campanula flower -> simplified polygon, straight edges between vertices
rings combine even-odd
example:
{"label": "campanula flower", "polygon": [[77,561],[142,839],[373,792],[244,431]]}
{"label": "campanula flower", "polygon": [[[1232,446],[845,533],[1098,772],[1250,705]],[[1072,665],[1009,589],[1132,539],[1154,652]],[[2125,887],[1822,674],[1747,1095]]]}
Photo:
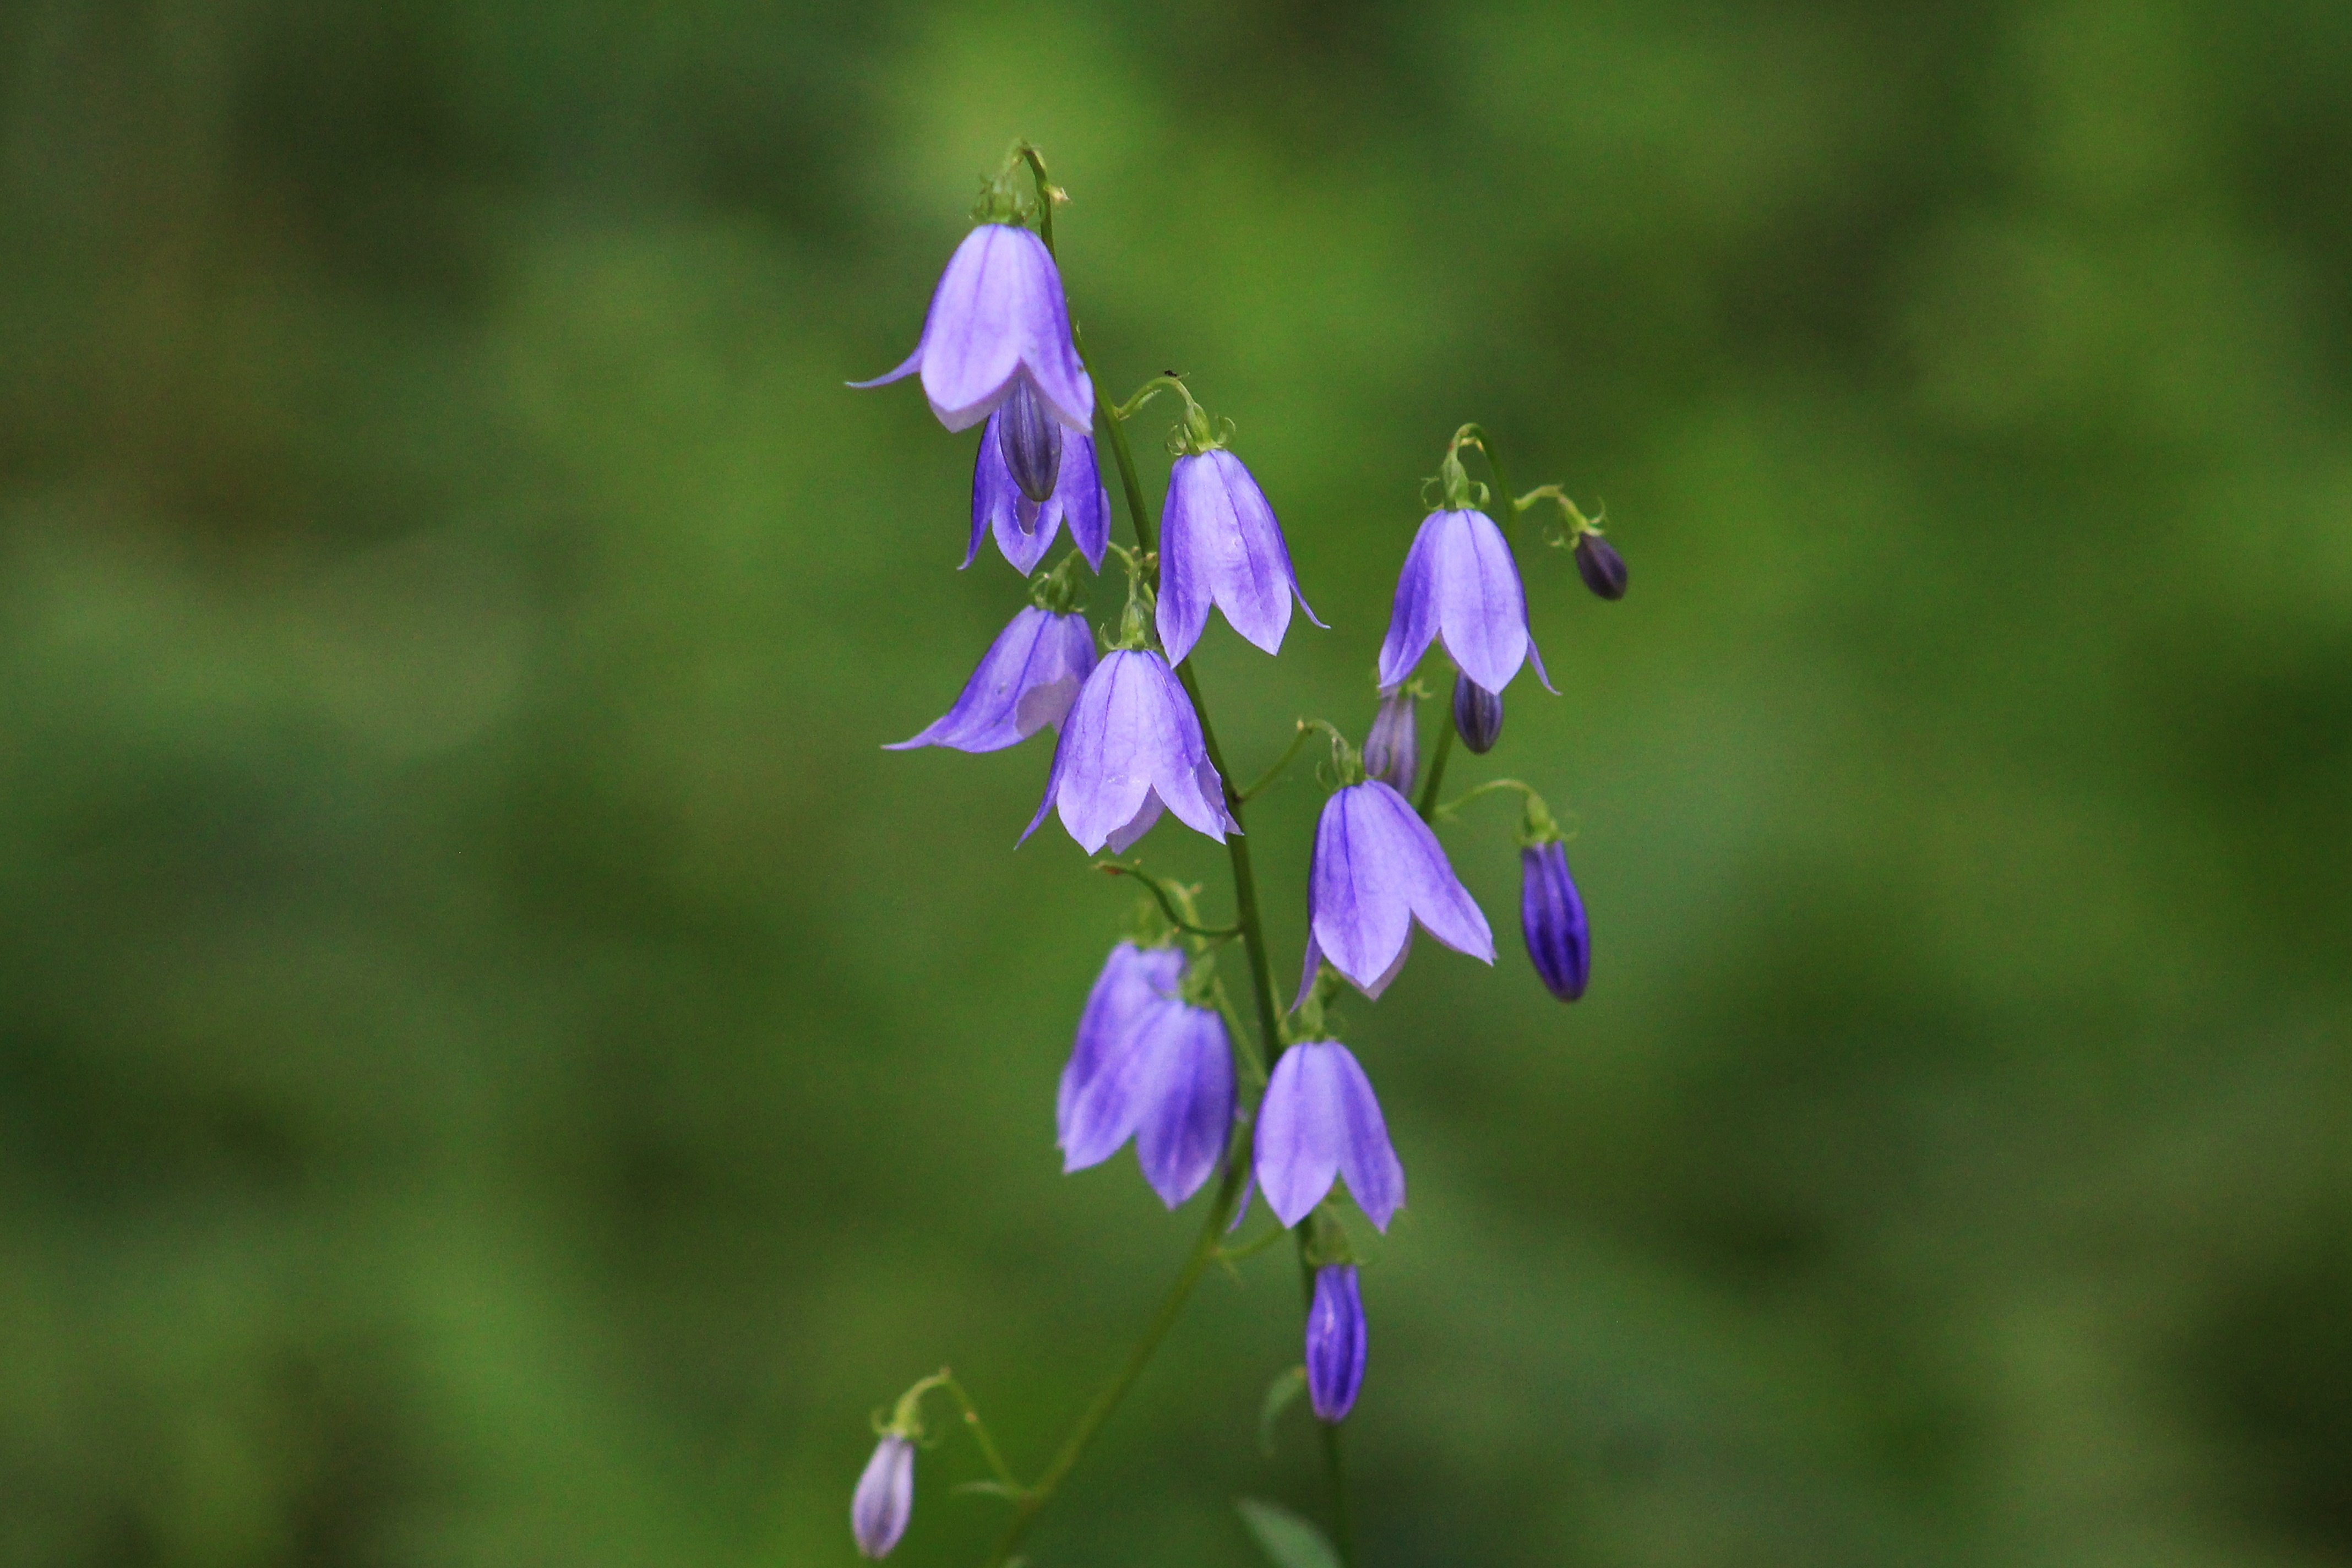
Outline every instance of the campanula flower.
{"label": "campanula flower", "polygon": [[1321,625],[1300,594],[1282,532],[1265,498],[1244,465],[1232,452],[1217,447],[1175,458],[1162,512],[1157,630],[1171,664],[1181,662],[1197,642],[1213,604],[1244,638],[1268,653],[1277,653],[1287,627],[1294,597],[1310,620]]}
{"label": "campanula flower", "polygon": [[985,223],[972,229],[953,253],[934,292],[917,346],[906,361],[887,374],[853,387],[878,386],[919,373],[927,397],[940,421],[950,431],[967,428],[993,412],[1024,379],[1054,419],[1069,431],[1082,436],[1091,428],[1094,390],[1073,344],[1062,283],[1054,259],[1037,235],[1016,224]]}
{"label": "campanula flower", "polygon": [[901,1539],[909,1519],[913,1497],[913,1443],[907,1436],[892,1431],[881,1437],[854,1491],[851,1518],[855,1541],[861,1554],[872,1560],[885,1557]]}
{"label": "campanula flower", "polygon": [[1093,442],[1084,435],[1066,435],[1060,440],[1056,473],[1045,499],[1032,500],[1013,475],[1002,443],[1008,405],[991,416],[980,441],[974,467],[971,533],[963,566],[974,560],[984,534],[992,533],[1006,560],[1024,574],[1034,570],[1047,552],[1066,519],[1074,542],[1093,568],[1099,570],[1108,544],[1110,504],[1097,468]]}
{"label": "campanula flower", "polygon": [[1435,837],[1405,800],[1385,782],[1370,779],[1336,791],[1326,802],[1318,826],[1309,870],[1310,931],[1300,995],[1313,984],[1318,962],[1327,961],[1367,995],[1377,998],[1403,966],[1415,921],[1441,943],[1492,964],[1495,953],[1492,934],[1483,912],[1460,883]]}
{"label": "campanula flower", "polygon": [[1548,989],[1561,1001],[1576,1001],[1585,993],[1589,981],[1591,957],[1589,930],[1585,910],[1570,874],[1562,843],[1552,838],[1523,847],[1522,927],[1530,961]]}
{"label": "campanula flower", "polygon": [[1467,674],[1457,674],[1453,698],[1453,714],[1456,730],[1467,748],[1475,754],[1486,754],[1497,742],[1504,717],[1501,697],[1471,680]]}
{"label": "campanula flower", "polygon": [[1312,1040],[1292,1045],[1277,1061],[1260,1106],[1255,1133],[1254,1174],[1273,1210],[1286,1226],[1295,1225],[1328,1194],[1335,1178],[1343,1176],[1359,1208],[1382,1231],[1404,1200],[1404,1177],[1370,1082],[1353,1055],[1336,1040]]}
{"label": "campanula flower", "polygon": [[1395,594],[1391,621],[1380,654],[1379,680],[1383,687],[1402,684],[1433,640],[1440,642],[1460,669],[1489,692],[1503,692],[1524,661],[1531,660],[1548,689],[1550,684],[1528,630],[1524,593],[1513,556],[1498,527],[1483,512],[1466,509],[1434,511],[1425,520],[1408,553]]}
{"label": "campanula flower", "polygon": [[1362,762],[1367,776],[1387,784],[1402,795],[1410,795],[1417,770],[1416,700],[1410,690],[1401,688],[1384,694],[1362,748]]}
{"label": "campanula flower", "polygon": [[1623,598],[1628,584],[1628,568],[1619,552],[1599,533],[1587,530],[1578,534],[1573,552],[1580,574],[1589,589],[1602,599],[1612,601]]}
{"label": "campanula flower", "polygon": [[1021,839],[1024,841],[1056,806],[1068,833],[1091,854],[1108,844],[1120,854],[1155,823],[1164,807],[1194,829],[1220,842],[1239,826],[1225,808],[1223,781],[1207,757],[1202,730],[1188,696],[1160,656],[1147,649],[1120,649],[1106,654],[1087,677],[1063,726],[1041,805]]}
{"label": "campanula flower", "polygon": [[971,752],[986,752],[1013,745],[1047,725],[1059,725],[1097,662],[1093,637],[1082,615],[1053,613],[1034,605],[1023,608],[995,639],[949,711],[915,736],[886,749],[940,745]]}
{"label": "campanula flower", "polygon": [[1351,1264],[1328,1264],[1318,1269],[1305,1331],[1305,1360],[1310,1402],[1316,1416],[1328,1423],[1337,1423],[1348,1415],[1360,1390],[1367,1361],[1366,1322],[1360,1299],[1357,1268]]}

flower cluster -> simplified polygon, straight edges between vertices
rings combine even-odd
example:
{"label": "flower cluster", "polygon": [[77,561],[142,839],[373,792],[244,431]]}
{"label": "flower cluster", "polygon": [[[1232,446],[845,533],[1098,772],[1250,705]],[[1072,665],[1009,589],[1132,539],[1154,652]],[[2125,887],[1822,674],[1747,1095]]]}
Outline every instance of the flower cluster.
{"label": "flower cluster", "polygon": [[[1376,1001],[1405,966],[1415,930],[1491,965],[1495,934],[1434,831],[1469,801],[1496,789],[1521,794],[1522,931],[1535,973],[1562,1001],[1582,997],[1591,973],[1588,927],[1558,826],[1538,794],[1517,780],[1494,780],[1444,805],[1439,788],[1454,741],[1484,756],[1501,738],[1504,692],[1525,665],[1552,689],[1529,628],[1526,590],[1506,527],[1541,500],[1560,507],[1580,577],[1604,600],[1624,595],[1625,563],[1556,486],[1511,498],[1486,433],[1465,425],[1445,450],[1431,505],[1404,556],[1376,667],[1377,710],[1360,749],[1330,724],[1304,721],[1265,788],[1318,731],[1331,742],[1328,786],[1309,851],[1302,976],[1286,1010],[1277,997],[1241,816],[1249,795],[1231,783],[1188,662],[1216,612],[1244,642],[1279,655],[1296,606],[1318,627],[1267,493],[1181,376],[1155,376],[1123,405],[1100,402],[1073,326],[1051,239],[1056,189],[1025,142],[1006,159],[940,278],[912,354],[869,387],[918,374],[933,412],[950,432],[979,425],[966,567],[988,538],[1028,584],[1029,601],[999,634],[947,712],[896,748],[1007,749],[1050,727],[1057,732],[1040,802],[1021,843],[1054,815],[1082,849],[1124,856],[1166,815],[1225,847],[1234,865],[1233,924],[1202,924],[1194,889],[1124,862],[1099,863],[1148,889],[1139,935],[1112,947],[1084,1004],[1055,1099],[1055,1136],[1066,1173],[1100,1165],[1131,1142],[1144,1180],[1171,1210],[1213,1189],[1202,1240],[1175,1300],[1213,1257],[1239,1258],[1293,1231],[1310,1282],[1299,1382],[1318,1419],[1338,1423],[1355,1406],[1367,1366],[1367,1319],[1342,1198],[1381,1233],[1406,1202],[1406,1180],[1370,1075],[1335,1030],[1331,1007],[1344,984]],[[854,1537],[868,1557],[891,1551],[908,1521],[922,1394],[938,1386],[954,1394],[1016,1511],[1000,1563],[1068,1466],[1032,1488],[1014,1481],[961,1389],[943,1373],[916,1384],[886,1424],[852,1502]],[[1163,391],[1181,400],[1164,498],[1156,522],[1143,508],[1124,425]],[[1454,668],[1450,717],[1420,792],[1419,668],[1435,648]],[[1097,625],[1084,614],[1083,588],[1115,555],[1126,577],[1122,608]],[[1246,1026],[1226,991],[1220,958],[1236,942],[1246,951],[1256,1029]],[[1102,449],[1108,448],[1133,512],[1134,547],[1112,543]],[[1227,1243],[1255,1190],[1283,1228],[1244,1246]],[[1495,475],[1494,489],[1470,481],[1461,453],[1475,449]],[[1071,547],[1056,565],[1038,571],[1066,524]]]}

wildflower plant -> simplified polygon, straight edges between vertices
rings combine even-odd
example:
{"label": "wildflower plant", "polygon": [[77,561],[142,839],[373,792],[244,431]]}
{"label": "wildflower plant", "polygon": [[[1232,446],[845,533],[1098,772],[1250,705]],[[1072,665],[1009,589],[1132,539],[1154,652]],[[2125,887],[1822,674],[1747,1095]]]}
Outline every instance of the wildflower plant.
{"label": "wildflower plant", "polygon": [[[851,1501],[853,1540],[868,1558],[887,1555],[910,1525],[927,1400],[951,1399],[994,1478],[978,1485],[1011,1510],[984,1568],[1004,1568],[1134,1384],[1209,1268],[1291,1239],[1304,1282],[1303,1360],[1271,1382],[1266,1426],[1303,1393],[1320,1430],[1328,1481],[1328,1531],[1273,1505],[1245,1500],[1242,1519],[1279,1568],[1353,1561],[1339,1432],[1366,1384],[1369,1320],[1348,1208],[1382,1233],[1406,1201],[1406,1176],[1367,1068],[1336,1034],[1330,1005],[1343,984],[1376,1000],[1409,958],[1414,929],[1491,965],[1496,946],[1486,915],[1458,878],[1435,829],[1490,793],[1519,795],[1523,933],[1533,969],[1555,997],[1578,1000],[1591,979],[1589,929],[1556,818],[1525,782],[1497,778],[1440,804],[1454,740],[1483,755],[1500,740],[1503,692],[1525,664],[1551,689],[1528,624],[1526,589],[1507,531],[1547,504],[1565,520],[1549,536],[1596,596],[1619,600],[1628,585],[1624,560],[1557,485],[1512,497],[1493,439],[1475,424],[1457,429],[1423,495],[1429,510],[1402,558],[1390,625],[1375,660],[1377,708],[1360,748],[1328,721],[1301,720],[1278,761],[1247,787],[1235,785],[1188,658],[1215,609],[1246,642],[1278,656],[1296,605],[1318,627],[1266,492],[1180,375],[1154,375],[1122,404],[1102,401],[1066,300],[1053,242],[1055,208],[1066,200],[1034,145],[1017,142],[991,180],[937,288],[912,355],[871,387],[914,374],[949,431],[981,424],[966,566],[988,536],[1030,581],[1030,605],[1000,634],[945,715],[899,745],[1002,750],[1051,727],[1056,739],[1029,838],[1053,814],[1102,870],[1139,883],[1142,936],[1113,945],[1082,1008],[1055,1100],[1056,1140],[1068,1172],[1101,1163],[1132,1141],[1146,1181],[1171,1210],[1209,1191],[1197,1238],[1136,1345],[1033,1480],[1011,1469],[962,1386],[944,1371],[919,1380],[876,1425],[877,1444]],[[1300,984],[1283,1005],[1244,811],[1319,738],[1330,747],[1329,790],[1310,847]],[[1164,815],[1224,846],[1231,866],[1231,919],[1210,924],[1200,894],[1122,858]],[[1157,517],[1145,501],[1126,426],[1163,392],[1181,400],[1168,492]],[[1124,586],[1120,610],[1094,626],[1079,605],[1086,578],[1114,557]],[[1417,791],[1419,704],[1450,686],[1451,711]],[[1115,542],[1100,453],[1117,471],[1133,542]],[[1239,1237],[1255,1191],[1274,1225],[1253,1240]],[[1451,683],[1415,678],[1433,648],[1454,668]],[[1246,1017],[1229,989],[1236,947],[1249,1005]],[[1057,563],[1036,572],[1066,523],[1071,547]],[[1475,449],[1493,484],[1473,480],[1462,455]]]}

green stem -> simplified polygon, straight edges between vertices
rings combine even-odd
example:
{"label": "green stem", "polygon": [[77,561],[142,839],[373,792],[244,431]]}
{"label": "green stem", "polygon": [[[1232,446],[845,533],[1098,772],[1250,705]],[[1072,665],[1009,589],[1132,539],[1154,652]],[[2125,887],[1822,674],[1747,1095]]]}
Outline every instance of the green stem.
{"label": "green stem", "polygon": [[1455,738],[1455,731],[1449,710],[1417,807],[1418,814],[1424,822],[1432,822],[1435,815],[1443,779]]}

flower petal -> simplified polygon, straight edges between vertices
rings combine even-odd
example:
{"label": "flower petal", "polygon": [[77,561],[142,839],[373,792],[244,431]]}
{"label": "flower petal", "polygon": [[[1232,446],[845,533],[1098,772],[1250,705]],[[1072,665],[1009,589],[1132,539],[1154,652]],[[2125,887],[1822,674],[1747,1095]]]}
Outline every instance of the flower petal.
{"label": "flower petal", "polygon": [[1327,1089],[1332,1098],[1328,1112],[1339,1124],[1339,1165],[1352,1197],[1376,1228],[1384,1232],[1394,1213],[1405,1202],[1404,1174],[1391,1145],[1377,1100],[1366,1075],[1351,1053],[1337,1042],[1326,1042],[1332,1055]]}
{"label": "flower petal", "polygon": [[1056,1112],[1057,1147],[1068,1148],[1071,1136],[1069,1120],[1074,1101],[1107,1061],[1117,1059],[1129,1048],[1138,1026],[1154,1004],[1172,997],[1181,973],[1183,955],[1172,947],[1140,948],[1129,941],[1114,945],[1087,997],[1076,1032],[1072,1052],[1057,1086]]}
{"label": "flower petal", "polygon": [[1088,437],[1076,436],[1066,441],[1055,496],[1075,543],[1094,569],[1099,571],[1108,545],[1110,512],[1109,499],[1099,473],[1093,442]]}
{"label": "flower petal", "polygon": [[1043,246],[1028,230],[1006,224],[983,224],[974,228],[959,246],[943,272],[926,319],[921,349],[920,380],[936,416],[949,430],[961,430],[982,419],[1003,401],[1020,365],[1027,335],[1024,326],[1032,296],[1027,276],[1034,268],[1027,247]]}
{"label": "flower petal", "polygon": [[1367,988],[1388,971],[1408,939],[1412,912],[1406,879],[1419,871],[1418,847],[1401,836],[1391,814],[1367,794],[1374,790],[1395,793],[1375,780],[1338,790],[1326,803],[1318,826],[1310,874],[1311,930],[1324,958],[1360,988]]}
{"label": "flower petal", "polygon": [[1216,1169],[1234,1121],[1234,1086],[1231,1052],[1222,1019],[1214,1011],[1181,1005],[1169,1007],[1155,1019],[1145,1048],[1150,1058],[1139,1096],[1140,1113],[1136,1131],[1138,1160],[1150,1184],[1169,1208],[1175,1208],[1197,1191]]}
{"label": "flower petal", "polygon": [[1515,561],[1498,527],[1482,511],[1439,512],[1432,521],[1440,529],[1433,553],[1435,607],[1441,642],[1465,674],[1489,692],[1501,693],[1524,662],[1529,643],[1524,595]]}
{"label": "flower petal", "polygon": [[1328,1053],[1335,1042],[1313,1041],[1293,1045],[1276,1062],[1259,1109],[1255,1135],[1255,1173],[1271,1207],[1286,1226],[1296,1225],[1329,1192],[1339,1167],[1339,1142],[1343,1131],[1333,1112]]}
{"label": "flower petal", "polygon": [[1492,964],[1496,953],[1491,929],[1482,910],[1461,883],[1436,837],[1403,798],[1385,784],[1371,780],[1360,811],[1382,818],[1401,871],[1402,889],[1412,914],[1432,935],[1445,945]]}
{"label": "flower petal", "polygon": [[1380,655],[1378,684],[1384,689],[1402,685],[1411,675],[1437,634],[1436,597],[1433,575],[1433,542],[1442,513],[1433,513],[1425,519],[1415,537],[1399,575],[1391,621]]}
{"label": "flower petal", "polygon": [[1066,688],[1073,695],[1085,671],[1071,671],[1066,626],[1073,623],[1083,631],[1083,617],[1056,616],[1034,605],[1023,608],[995,638],[948,712],[912,738],[888,745],[886,750],[940,745],[972,752],[986,752],[1016,743],[1046,722],[1057,721],[1070,701],[1066,694],[1055,709],[1050,694],[1040,700],[1051,712],[1024,727],[1020,707],[1040,687]]}

